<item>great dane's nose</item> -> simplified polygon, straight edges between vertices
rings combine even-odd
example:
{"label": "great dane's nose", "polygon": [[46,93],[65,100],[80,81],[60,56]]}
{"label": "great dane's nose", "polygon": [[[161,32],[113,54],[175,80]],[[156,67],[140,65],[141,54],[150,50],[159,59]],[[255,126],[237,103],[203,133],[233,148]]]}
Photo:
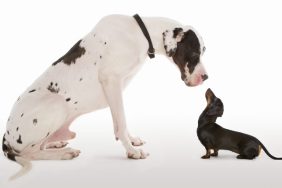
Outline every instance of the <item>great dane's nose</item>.
{"label": "great dane's nose", "polygon": [[203,81],[207,80],[208,79],[208,75],[206,74],[202,75],[201,76]]}

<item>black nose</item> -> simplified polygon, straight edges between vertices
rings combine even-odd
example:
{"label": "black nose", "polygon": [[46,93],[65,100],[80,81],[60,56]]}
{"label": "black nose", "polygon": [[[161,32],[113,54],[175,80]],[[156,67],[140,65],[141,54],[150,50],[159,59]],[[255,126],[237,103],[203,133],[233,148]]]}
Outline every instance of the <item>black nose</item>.
{"label": "black nose", "polygon": [[201,76],[203,81],[207,80],[208,79],[208,75],[205,74]]}

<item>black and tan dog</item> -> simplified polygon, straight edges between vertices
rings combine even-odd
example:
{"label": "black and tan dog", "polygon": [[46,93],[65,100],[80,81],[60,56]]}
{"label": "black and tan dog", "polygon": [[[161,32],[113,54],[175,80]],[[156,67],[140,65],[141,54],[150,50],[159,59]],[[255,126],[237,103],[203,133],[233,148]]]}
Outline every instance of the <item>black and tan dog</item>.
{"label": "black and tan dog", "polygon": [[[224,108],[223,104],[221,100],[215,96],[211,89],[208,89],[205,94],[207,102],[207,106],[200,116],[198,122],[197,134],[200,141],[204,146],[206,150],[206,154],[202,158],[207,160],[211,156],[218,156],[218,150],[229,150],[233,152],[238,153],[237,159],[253,159],[259,155],[262,148],[269,157],[276,160],[282,160],[282,158],[278,158],[271,155],[262,143],[256,138],[250,135],[226,129],[222,127],[215,123],[217,118],[223,115]],[[213,150],[213,153],[210,151]]]}

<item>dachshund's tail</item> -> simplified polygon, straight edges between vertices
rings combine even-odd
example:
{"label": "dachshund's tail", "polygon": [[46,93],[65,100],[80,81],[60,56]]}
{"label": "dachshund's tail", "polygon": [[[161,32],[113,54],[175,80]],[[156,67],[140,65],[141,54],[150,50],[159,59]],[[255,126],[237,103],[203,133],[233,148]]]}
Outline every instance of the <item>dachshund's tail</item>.
{"label": "dachshund's tail", "polygon": [[253,137],[254,139],[264,151],[271,159],[278,160],[282,160],[282,157],[276,157],[269,153],[269,152],[265,146],[264,146],[262,142],[260,142],[257,138]]}

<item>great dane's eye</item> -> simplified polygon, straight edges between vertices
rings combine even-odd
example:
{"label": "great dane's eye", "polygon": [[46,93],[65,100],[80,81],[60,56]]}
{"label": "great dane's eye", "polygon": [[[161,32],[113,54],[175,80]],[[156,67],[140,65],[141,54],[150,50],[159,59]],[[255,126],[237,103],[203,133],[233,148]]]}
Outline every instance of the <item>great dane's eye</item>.
{"label": "great dane's eye", "polygon": [[196,52],[192,52],[192,55],[190,56],[195,57],[199,57],[200,55],[200,54]]}
{"label": "great dane's eye", "polygon": [[197,53],[193,53],[191,57],[192,62],[198,62],[199,60],[200,55]]}

